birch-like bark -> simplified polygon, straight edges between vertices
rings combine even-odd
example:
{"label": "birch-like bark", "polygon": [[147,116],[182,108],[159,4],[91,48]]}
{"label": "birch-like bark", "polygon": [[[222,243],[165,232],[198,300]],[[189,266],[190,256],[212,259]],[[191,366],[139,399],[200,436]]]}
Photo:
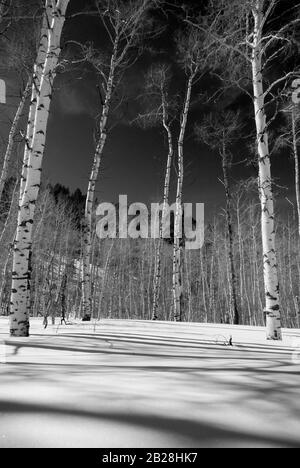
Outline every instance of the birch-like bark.
{"label": "birch-like bark", "polygon": [[[60,0],[52,3],[51,14],[46,17],[51,19],[48,29],[48,42],[46,58],[41,76],[40,84],[37,95],[36,112],[33,131],[32,142],[29,154],[28,165],[23,195],[20,201],[17,231],[14,247],[13,269],[12,278],[10,330],[11,336],[29,336],[29,328],[30,302],[29,298],[30,288],[30,260],[32,248],[32,232],[36,203],[40,188],[42,167],[49,113],[53,89],[53,84],[56,74],[56,69],[61,50],[60,46],[61,36],[65,20],[65,14],[70,0]],[[46,16],[49,12],[50,5],[46,1]]]}
{"label": "birch-like bark", "polygon": [[104,150],[107,139],[107,128],[114,85],[119,41],[119,36],[117,33],[114,44],[114,50],[111,58],[109,74],[106,89],[106,94],[100,122],[100,134],[96,149],[88,187],[82,230],[83,230],[83,239],[82,286],[83,298],[82,302],[83,316],[84,320],[90,320],[92,313],[91,269],[91,258],[92,236],[92,217],[95,195],[95,191]]}
{"label": "birch-like bark", "polygon": [[265,295],[266,306],[265,310],[267,326],[267,339],[272,340],[282,340],[280,307],[279,300],[279,289],[278,270],[275,245],[274,205],[272,189],[271,168],[269,149],[269,143],[267,121],[265,109],[265,98],[263,82],[262,61],[262,32],[264,21],[262,0],[256,0],[256,7],[252,10],[255,22],[253,42],[252,65],[252,72],[254,95],[254,105],[258,150],[259,178],[259,187],[261,206],[261,220],[263,252]]}
{"label": "birch-like bark", "polygon": [[40,39],[36,61],[33,72],[31,92],[31,96],[25,142],[25,146],[21,177],[20,186],[20,202],[21,202],[24,192],[26,181],[29,157],[32,150],[32,144],[34,132],[34,126],[37,108],[38,94],[47,55],[48,43],[48,30],[51,23],[51,14],[53,6],[52,0],[45,0],[45,10],[43,15],[40,35]]}
{"label": "birch-like bark", "polygon": [[18,130],[18,126],[20,121],[20,119],[23,113],[25,104],[30,92],[31,86],[31,80],[29,80],[24,91],[20,102],[13,120],[9,135],[7,147],[4,158],[3,163],[2,170],[0,178],[0,200],[1,200],[5,183],[8,177],[8,172],[14,145],[14,141]]}
{"label": "birch-like bark", "polygon": [[237,281],[234,262],[234,250],[233,233],[232,210],[232,200],[229,181],[228,172],[228,160],[226,152],[225,144],[224,143],[221,156],[222,158],[222,163],[223,175],[226,198],[226,220],[227,224],[228,246],[229,267],[230,279],[229,283],[230,293],[230,302],[231,316],[235,325],[239,325],[239,315],[237,303]]}
{"label": "birch-like bark", "polygon": [[185,100],[180,129],[180,133],[178,141],[178,174],[176,200],[176,210],[174,224],[174,237],[173,260],[173,312],[175,321],[182,321],[183,315],[183,296],[182,273],[182,245],[181,247],[182,215],[183,187],[184,175],[184,142],[190,106],[193,82],[195,77],[195,73],[192,73],[188,80]]}
{"label": "birch-like bark", "polygon": [[297,111],[295,107],[293,107],[292,114],[292,132],[293,146],[293,150],[295,166],[295,181],[296,201],[297,205],[298,223],[298,228],[299,238],[300,236],[300,184],[299,165],[298,144],[297,130],[296,119],[296,113]]}
{"label": "birch-like bark", "polygon": [[166,218],[166,211],[169,200],[170,187],[171,169],[173,158],[174,151],[173,146],[173,141],[172,134],[170,126],[168,122],[166,104],[166,98],[164,94],[164,90],[162,88],[162,99],[163,121],[163,126],[166,132],[168,141],[168,153],[164,185],[163,208],[162,215],[162,219],[159,220],[159,239],[156,247],[155,260],[154,286],[153,291],[153,299],[152,316],[152,320],[158,320],[158,308],[161,286],[161,255],[163,243],[163,230],[164,222]]}

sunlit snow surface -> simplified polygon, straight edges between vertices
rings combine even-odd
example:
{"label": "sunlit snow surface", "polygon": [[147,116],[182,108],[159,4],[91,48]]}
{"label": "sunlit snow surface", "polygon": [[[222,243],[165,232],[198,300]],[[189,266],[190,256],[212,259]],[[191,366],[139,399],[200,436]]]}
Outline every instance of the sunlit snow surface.
{"label": "sunlit snow surface", "polygon": [[[267,342],[262,328],[152,322],[106,320],[96,323],[74,323],[68,326],[51,326],[44,332],[41,319],[33,320],[30,339],[10,339],[7,334],[8,322],[6,318],[0,318],[0,447],[169,447],[263,447],[300,446],[300,330],[285,330],[283,343]],[[225,346],[231,335],[234,347]]]}

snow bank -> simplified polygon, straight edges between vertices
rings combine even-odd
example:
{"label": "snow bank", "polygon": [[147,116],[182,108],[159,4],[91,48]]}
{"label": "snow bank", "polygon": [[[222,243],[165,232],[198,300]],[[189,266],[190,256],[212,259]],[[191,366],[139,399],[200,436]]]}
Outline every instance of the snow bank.
{"label": "snow bank", "polygon": [[[1,318],[0,326],[0,447],[229,447],[263,447],[300,446],[300,330],[284,330],[284,342],[266,342],[264,328],[241,327],[178,323],[106,320],[95,323],[74,323],[68,326],[53,326],[43,331],[41,319],[32,321],[31,337],[27,339],[12,339],[7,336],[8,320]],[[233,348],[227,345],[231,336],[233,340]]]}

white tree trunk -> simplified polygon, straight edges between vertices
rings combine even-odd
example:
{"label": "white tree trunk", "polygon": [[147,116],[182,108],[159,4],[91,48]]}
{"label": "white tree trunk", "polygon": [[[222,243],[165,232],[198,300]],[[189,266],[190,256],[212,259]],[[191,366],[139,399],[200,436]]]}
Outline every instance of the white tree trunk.
{"label": "white tree trunk", "polygon": [[19,122],[22,115],[27,98],[29,96],[31,85],[31,79],[27,85],[24,91],[20,102],[17,109],[11,128],[9,135],[7,147],[6,152],[4,158],[0,180],[0,201],[2,196],[4,187],[6,181],[8,176],[9,166],[13,150],[14,145],[14,141],[17,133]]}
{"label": "white tree trunk", "polygon": [[189,113],[192,90],[193,83],[195,75],[193,74],[189,77],[181,123],[180,133],[178,143],[178,175],[176,201],[176,210],[174,224],[174,238],[173,261],[173,297],[174,319],[176,321],[182,321],[183,307],[183,296],[182,273],[182,251],[180,234],[182,230],[182,202],[183,192],[184,170],[184,141]]}
{"label": "white tree trunk", "polygon": [[162,218],[159,222],[159,239],[156,248],[156,254],[154,280],[153,302],[152,313],[152,320],[158,320],[158,306],[160,293],[161,283],[161,254],[163,242],[163,229],[164,223],[166,216],[166,210],[169,200],[171,169],[173,158],[174,153],[172,135],[170,127],[167,121],[167,117],[165,97],[162,95],[163,117],[163,126],[166,132],[168,140],[168,153],[164,185],[163,210],[162,214]]}
{"label": "white tree trunk", "polygon": [[279,300],[279,289],[278,270],[275,245],[274,205],[272,189],[271,168],[269,150],[268,129],[265,108],[265,99],[263,83],[262,60],[262,40],[263,18],[263,0],[256,0],[256,7],[253,11],[255,23],[253,46],[252,63],[254,98],[254,106],[258,148],[259,178],[259,188],[261,204],[261,220],[263,252],[265,295],[266,305],[265,309],[267,326],[267,338],[270,340],[282,340],[281,323],[281,318]]}
{"label": "white tree trunk", "polygon": [[38,92],[40,85],[43,71],[47,55],[48,41],[48,26],[51,22],[51,14],[53,5],[51,0],[45,0],[45,10],[43,16],[40,35],[40,39],[36,61],[34,65],[32,84],[31,97],[25,142],[25,147],[20,185],[20,202],[21,202],[24,192],[26,181],[29,157],[32,149],[32,143],[34,132],[34,126],[37,108]]}
{"label": "white tree trunk", "polygon": [[296,200],[297,204],[298,224],[298,228],[299,238],[300,236],[300,187],[299,166],[298,144],[297,129],[296,118],[296,114],[297,110],[296,107],[293,107],[292,114],[292,132],[293,146],[293,150],[295,166],[295,182]]}
{"label": "white tree trunk", "polygon": [[105,101],[103,106],[100,124],[100,134],[94,157],[93,165],[89,181],[82,229],[83,231],[83,258],[82,267],[83,271],[82,290],[82,303],[83,315],[85,320],[90,320],[92,313],[91,271],[91,257],[92,235],[92,217],[95,195],[95,191],[104,150],[107,138],[107,127],[110,109],[113,90],[116,66],[116,59],[118,44],[118,37],[114,47],[114,52],[111,59],[110,70],[109,77],[107,83]]}
{"label": "white tree trunk", "polygon": [[233,234],[232,211],[232,200],[229,182],[228,171],[228,157],[227,157],[225,144],[224,144],[221,156],[222,158],[222,165],[224,181],[225,192],[226,198],[226,222],[227,226],[228,246],[229,268],[230,276],[229,280],[230,296],[230,313],[232,321],[235,325],[239,325],[239,315],[237,301],[237,282],[234,261],[234,241]]}
{"label": "white tree trunk", "polygon": [[[46,58],[41,76],[40,85],[37,91],[37,100],[32,141],[32,145],[30,149],[24,191],[20,202],[17,231],[14,248],[11,300],[10,336],[29,336],[29,325],[30,303],[29,299],[30,271],[30,261],[32,245],[32,229],[34,220],[35,208],[41,182],[41,175],[49,112],[53,89],[53,83],[56,73],[56,69],[61,49],[60,44],[62,31],[65,20],[65,15],[69,0],[60,0],[51,3],[53,7],[48,18],[50,18],[48,30],[48,42]],[[49,3],[46,1],[47,15],[49,11]]]}

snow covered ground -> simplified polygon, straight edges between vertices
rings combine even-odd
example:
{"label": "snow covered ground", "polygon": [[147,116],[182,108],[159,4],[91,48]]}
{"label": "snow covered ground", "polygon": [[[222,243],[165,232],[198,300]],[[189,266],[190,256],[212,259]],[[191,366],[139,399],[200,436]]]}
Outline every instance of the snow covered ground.
{"label": "snow covered ground", "polygon": [[[41,319],[32,321],[31,337],[27,339],[10,339],[7,334],[8,322],[6,318],[0,318],[0,447],[176,447],[300,447],[300,330],[285,330],[283,343],[265,342],[265,330],[260,328],[154,322],[105,320],[97,323],[74,323],[68,326],[51,326],[44,332]],[[234,347],[225,346],[232,334]]]}

